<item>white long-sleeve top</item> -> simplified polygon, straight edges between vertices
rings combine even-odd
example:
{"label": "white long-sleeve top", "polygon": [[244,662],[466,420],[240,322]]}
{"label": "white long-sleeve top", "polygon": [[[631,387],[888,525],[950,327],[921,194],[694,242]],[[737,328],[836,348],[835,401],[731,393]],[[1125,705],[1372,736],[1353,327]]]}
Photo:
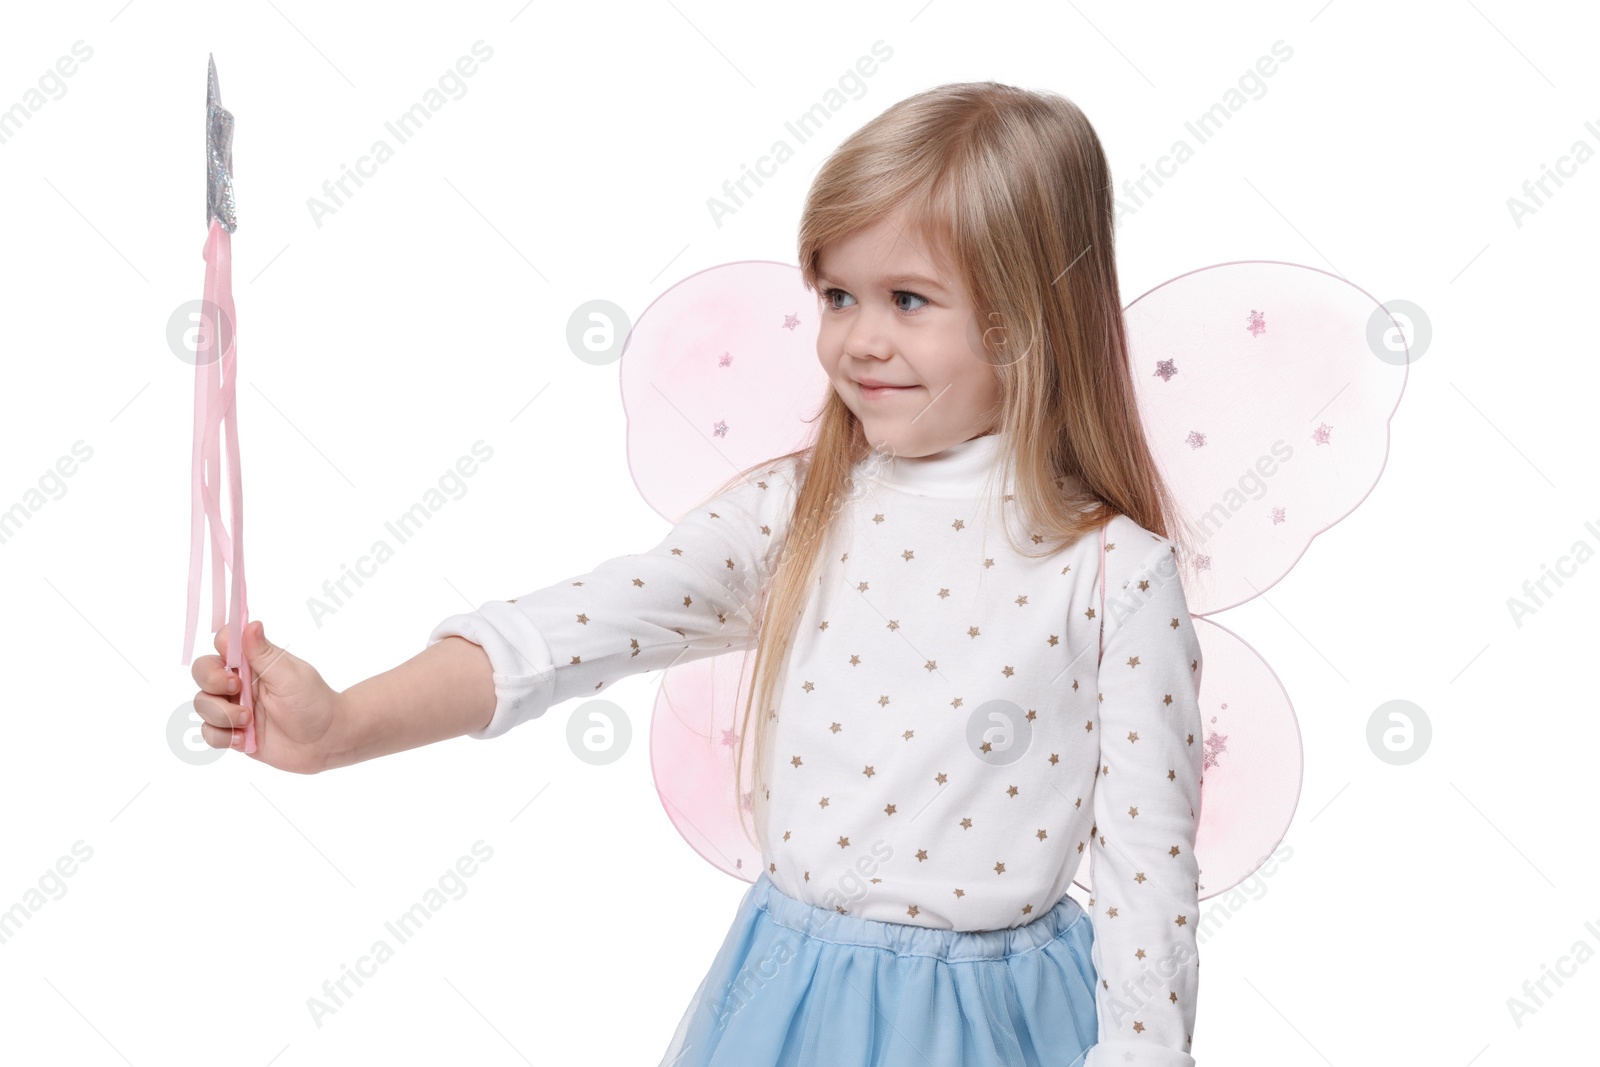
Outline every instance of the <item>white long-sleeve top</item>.
{"label": "white long-sleeve top", "polygon": [[[1005,434],[975,437],[927,458],[869,456],[859,467],[823,552],[816,592],[801,618],[769,726],[770,819],[762,857],[775,887],[797,899],[863,918],[956,930],[989,930],[1028,924],[1064,897],[1087,853],[1094,892],[1085,905],[1092,923],[1099,1041],[1085,1063],[1188,1067],[1198,987],[1198,871],[1194,851],[1203,745],[1197,699],[1202,659],[1169,541],[1118,515],[1107,527],[1105,610],[1099,610],[1100,545],[1092,534],[1049,556],[1029,558],[1008,545],[999,522],[1016,522],[1021,545],[1039,544],[1020,524],[1011,495],[996,489]],[[604,561],[586,574],[439,622],[427,643],[455,634],[482,645],[493,667],[497,703],[492,720],[472,737],[491,738],[567,699],[597,694],[620,677],[754,645],[760,593],[776,567],[803,468],[793,459],[777,462],[687,515],[653,549]]]}

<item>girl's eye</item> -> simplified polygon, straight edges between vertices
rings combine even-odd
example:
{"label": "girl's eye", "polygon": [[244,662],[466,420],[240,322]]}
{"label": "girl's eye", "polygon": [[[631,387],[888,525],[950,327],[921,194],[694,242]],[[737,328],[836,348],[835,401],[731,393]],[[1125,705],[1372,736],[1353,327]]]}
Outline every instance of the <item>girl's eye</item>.
{"label": "girl's eye", "polygon": [[[918,311],[929,302],[926,298],[909,291],[897,290],[892,293],[896,300],[897,307],[904,312],[911,313]],[[835,288],[824,288],[819,294],[819,298],[825,307],[837,310],[841,309],[841,305],[834,303],[835,296],[853,299],[847,291]],[[907,297],[917,301],[922,301],[920,305],[908,308],[899,302],[901,297]]]}

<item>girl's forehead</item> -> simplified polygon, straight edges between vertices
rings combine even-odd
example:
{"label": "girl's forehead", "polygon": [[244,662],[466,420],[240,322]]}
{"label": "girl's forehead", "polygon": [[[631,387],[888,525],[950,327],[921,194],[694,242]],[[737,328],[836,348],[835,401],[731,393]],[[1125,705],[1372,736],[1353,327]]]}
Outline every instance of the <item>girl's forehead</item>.
{"label": "girl's forehead", "polygon": [[891,216],[822,246],[818,258],[819,274],[848,270],[861,271],[876,276],[883,275],[899,278],[917,274],[946,285],[957,284],[958,278],[955,259],[945,238],[926,225]]}

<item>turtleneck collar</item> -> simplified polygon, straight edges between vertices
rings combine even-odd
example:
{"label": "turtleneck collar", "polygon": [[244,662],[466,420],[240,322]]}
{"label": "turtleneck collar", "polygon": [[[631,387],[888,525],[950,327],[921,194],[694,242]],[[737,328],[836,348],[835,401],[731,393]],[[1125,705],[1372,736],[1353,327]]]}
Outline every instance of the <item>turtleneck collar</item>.
{"label": "turtleneck collar", "polygon": [[1008,435],[1002,432],[983,435],[952,445],[939,452],[920,457],[896,456],[879,459],[870,454],[866,461],[879,483],[914,495],[951,498],[970,498],[984,494],[992,472],[998,472],[1008,445]]}

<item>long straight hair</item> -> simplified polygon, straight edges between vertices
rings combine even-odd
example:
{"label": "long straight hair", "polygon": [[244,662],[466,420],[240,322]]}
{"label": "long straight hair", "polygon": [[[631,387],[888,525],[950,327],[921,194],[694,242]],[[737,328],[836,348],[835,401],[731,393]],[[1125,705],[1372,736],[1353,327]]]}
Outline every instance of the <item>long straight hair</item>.
{"label": "long straight hair", "polygon": [[[898,102],[851,135],[824,162],[805,199],[797,239],[804,284],[815,291],[823,248],[891,215],[906,220],[906,237],[949,263],[971,298],[976,316],[969,333],[976,355],[991,362],[1000,388],[996,424],[1013,446],[1002,462],[1032,539],[1050,555],[1119,514],[1178,544],[1180,561],[1189,559],[1194,536],[1177,521],[1178,512],[1146,441],[1130,370],[1115,259],[1112,183],[1100,140],[1079,107],[1057,94],[976,81],[943,85]],[[799,487],[779,557],[759,609],[752,682],[737,733],[735,801],[746,832],[743,769],[747,743],[752,743],[753,803],[758,844],[767,840],[769,721],[778,718],[774,697],[841,500],[859,490],[850,475],[873,450],[857,417],[831,388],[820,410],[815,442],[780,459],[798,459]]]}

